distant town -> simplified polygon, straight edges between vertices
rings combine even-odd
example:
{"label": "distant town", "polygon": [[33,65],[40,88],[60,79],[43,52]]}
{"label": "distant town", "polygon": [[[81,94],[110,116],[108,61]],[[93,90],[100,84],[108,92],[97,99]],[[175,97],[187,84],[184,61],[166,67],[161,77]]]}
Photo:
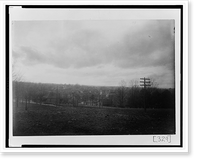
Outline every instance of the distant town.
{"label": "distant town", "polygon": [[[175,102],[175,92],[174,88],[170,88],[166,89],[156,87],[153,84],[147,88],[141,87],[138,84],[135,80],[131,85],[127,86],[125,82],[121,81],[118,87],[116,86],[90,86],[75,84],[77,85],[67,84],[59,84],[37,83],[25,82],[17,81],[13,81],[13,99],[16,103],[17,107],[20,101],[21,102],[26,104],[35,103],[42,104],[46,104],[58,106],[73,106],[75,107],[80,106],[84,106],[101,107],[105,106],[110,107],[118,107],[122,108],[126,107],[131,108],[144,108],[144,98],[145,100],[145,106],[148,108],[174,108]],[[28,108],[27,104],[26,107]]]}

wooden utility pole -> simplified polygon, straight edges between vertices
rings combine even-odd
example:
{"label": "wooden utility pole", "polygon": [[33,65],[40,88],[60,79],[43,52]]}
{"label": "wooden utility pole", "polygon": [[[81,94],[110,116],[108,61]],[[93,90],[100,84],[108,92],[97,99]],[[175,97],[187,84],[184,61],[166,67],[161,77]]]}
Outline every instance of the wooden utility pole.
{"label": "wooden utility pole", "polygon": [[143,77],[145,78],[140,78],[141,82],[140,80],[140,86],[143,87],[144,87],[144,109],[146,113],[146,87],[150,87],[151,85],[150,79],[148,78],[147,78]]}

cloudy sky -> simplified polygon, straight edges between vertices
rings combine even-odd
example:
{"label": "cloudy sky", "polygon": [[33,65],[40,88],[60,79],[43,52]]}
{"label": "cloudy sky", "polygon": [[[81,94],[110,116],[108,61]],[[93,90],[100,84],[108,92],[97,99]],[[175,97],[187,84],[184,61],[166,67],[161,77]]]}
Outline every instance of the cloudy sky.
{"label": "cloudy sky", "polygon": [[175,58],[174,24],[174,20],[107,20],[103,21],[87,20],[71,20],[69,21],[14,21],[12,24],[12,57],[15,71],[23,75],[23,80],[33,82],[57,83],[70,84],[109,86],[117,86],[121,80],[125,80],[127,83],[131,80],[139,80],[140,77],[149,77],[155,79],[159,85],[159,87],[166,88],[174,87],[174,56]]}

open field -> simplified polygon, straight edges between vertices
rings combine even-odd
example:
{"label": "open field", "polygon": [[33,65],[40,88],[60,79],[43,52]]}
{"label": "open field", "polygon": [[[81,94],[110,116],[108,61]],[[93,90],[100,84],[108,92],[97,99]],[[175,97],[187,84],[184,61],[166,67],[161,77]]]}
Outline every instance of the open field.
{"label": "open field", "polygon": [[175,134],[175,120],[174,109],[147,109],[146,114],[143,109],[119,108],[110,108],[102,107],[104,108],[81,107],[57,107],[44,105],[32,104],[28,104],[28,111],[25,110],[24,104],[20,104],[17,108],[15,107],[13,111],[13,136],[50,135],[117,135],[140,134]]}

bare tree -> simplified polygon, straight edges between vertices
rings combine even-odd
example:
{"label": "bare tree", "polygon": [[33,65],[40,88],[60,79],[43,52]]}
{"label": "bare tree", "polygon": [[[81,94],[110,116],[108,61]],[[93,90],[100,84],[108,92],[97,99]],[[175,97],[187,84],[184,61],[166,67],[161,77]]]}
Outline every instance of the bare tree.
{"label": "bare tree", "polygon": [[39,83],[38,86],[37,91],[38,89],[38,96],[39,104],[41,105],[43,102],[44,97],[47,93],[45,86],[45,84]]}
{"label": "bare tree", "polygon": [[18,107],[20,99],[22,99],[22,89],[23,91],[22,86],[22,74],[16,70],[16,63],[13,63],[12,66],[12,74],[13,90],[13,100],[15,101],[16,105],[16,107]]}
{"label": "bare tree", "polygon": [[127,99],[126,93],[127,95],[126,90],[126,83],[123,79],[119,84],[119,88],[117,89],[117,93],[116,94],[118,102],[118,106],[123,107],[125,106],[126,102],[126,97]]}
{"label": "bare tree", "polygon": [[23,95],[25,103],[25,110],[28,110],[28,100],[30,92],[29,89],[30,89],[30,85],[28,83],[24,83],[23,85],[24,89],[24,95]]}
{"label": "bare tree", "polygon": [[22,72],[21,74],[18,70],[17,72],[16,66],[16,62],[13,62],[12,67],[12,81],[22,81]]}
{"label": "bare tree", "polygon": [[98,97],[98,103],[99,109],[101,105],[102,107],[102,90],[99,90]]}
{"label": "bare tree", "polygon": [[129,107],[136,107],[138,103],[139,99],[139,82],[136,80],[132,80],[129,82],[129,87],[128,96],[127,100],[128,98],[128,102],[127,102]]}
{"label": "bare tree", "polygon": [[139,87],[139,82],[136,80],[131,80],[129,83],[131,90],[131,96],[133,96],[136,89],[137,88]]}
{"label": "bare tree", "polygon": [[130,80],[129,85],[131,88],[135,88],[139,87],[139,82],[136,80]]}
{"label": "bare tree", "polygon": [[151,84],[151,88],[158,88],[159,84],[157,83],[155,78],[150,78],[151,83],[149,84]]}

